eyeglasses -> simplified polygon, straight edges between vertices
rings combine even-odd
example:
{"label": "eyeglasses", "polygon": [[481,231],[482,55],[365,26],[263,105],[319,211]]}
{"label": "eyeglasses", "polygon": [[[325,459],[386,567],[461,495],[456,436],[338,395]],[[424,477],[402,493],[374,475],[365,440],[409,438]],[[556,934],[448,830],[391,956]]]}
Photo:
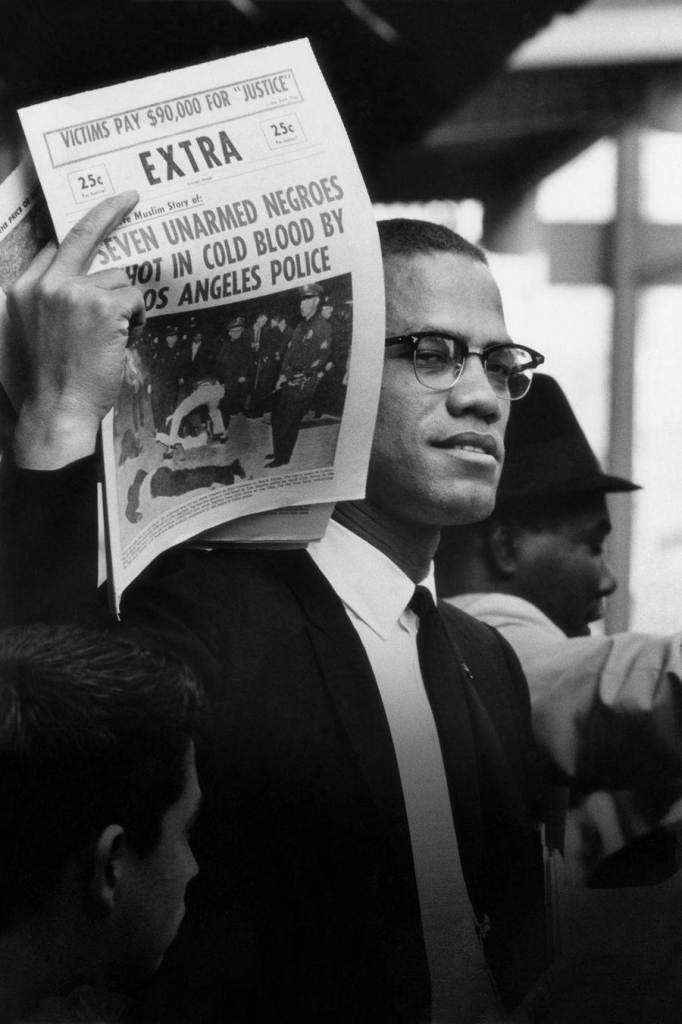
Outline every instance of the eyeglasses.
{"label": "eyeglasses", "polygon": [[404,344],[411,349],[414,372],[417,381],[425,387],[437,391],[445,391],[453,387],[461,375],[468,355],[475,355],[479,357],[490,386],[499,397],[509,400],[521,399],[529,390],[532,380],[533,371],[544,362],[544,356],[532,349],[509,343],[494,343],[482,349],[469,346],[461,340],[446,334],[430,332],[421,332],[413,334],[386,338],[386,347]]}

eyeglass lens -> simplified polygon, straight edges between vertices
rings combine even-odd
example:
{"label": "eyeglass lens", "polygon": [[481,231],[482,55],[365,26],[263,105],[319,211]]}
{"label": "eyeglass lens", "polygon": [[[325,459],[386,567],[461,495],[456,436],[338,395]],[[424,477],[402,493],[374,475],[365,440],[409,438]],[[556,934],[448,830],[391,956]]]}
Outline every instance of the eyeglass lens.
{"label": "eyeglass lens", "polygon": [[[467,355],[466,347],[455,339],[434,334],[420,337],[413,354],[415,374],[422,385],[433,390],[444,390],[450,388],[462,372]],[[533,360],[529,353],[520,347],[510,345],[492,349],[481,357],[487,378],[493,390],[501,397],[512,399],[520,398],[528,391],[532,378]]]}

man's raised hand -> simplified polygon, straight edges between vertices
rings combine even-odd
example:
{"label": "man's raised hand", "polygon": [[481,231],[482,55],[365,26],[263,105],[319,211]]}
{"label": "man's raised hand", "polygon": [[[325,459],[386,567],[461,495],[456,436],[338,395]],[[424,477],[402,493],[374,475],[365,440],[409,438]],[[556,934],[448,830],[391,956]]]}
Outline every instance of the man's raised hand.
{"label": "man's raised hand", "polygon": [[15,434],[14,447],[17,463],[27,468],[44,469],[56,468],[93,452],[99,424],[116,400],[123,374],[124,354],[130,331],[143,327],[145,316],[143,299],[123,269],[109,269],[87,275],[87,271],[104,239],[134,207],[139,197],[136,192],[124,192],[95,205],[71,230],[60,246],[50,242],[12,287],[8,295],[8,311],[20,350],[19,357],[27,388]]}

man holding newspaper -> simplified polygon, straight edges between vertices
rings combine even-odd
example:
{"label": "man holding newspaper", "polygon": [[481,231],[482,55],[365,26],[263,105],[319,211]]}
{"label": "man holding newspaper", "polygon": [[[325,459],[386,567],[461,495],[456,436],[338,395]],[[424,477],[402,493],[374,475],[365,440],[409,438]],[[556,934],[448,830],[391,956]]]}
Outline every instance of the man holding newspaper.
{"label": "man holding newspaper", "polygon": [[[365,500],[340,504],[323,540],[304,551],[170,550],[123,594],[122,626],[181,652],[194,664],[207,692],[212,722],[198,753],[206,804],[195,846],[201,870],[177,946],[138,1019],[149,1021],[388,1022],[500,1020],[519,1003],[547,963],[541,844],[534,822],[535,772],[526,685],[511,650],[486,627],[455,611],[433,621],[428,605],[433,588],[430,564],[442,524],[479,518],[491,510],[501,465],[509,394],[493,350],[519,368],[520,395],[540,357],[512,344],[505,328],[499,293],[480,251],[449,231],[422,223],[395,221],[382,225],[388,323],[384,377]],[[96,484],[93,460],[98,424],[116,398],[127,337],[143,322],[141,297],[121,270],[83,276],[101,239],[134,207],[135,195],[126,194],[95,206],[61,244],[42,253],[12,291],[11,310],[28,355],[32,381],[15,436],[14,459],[3,463],[3,618],[96,619]],[[440,676],[417,634],[422,624],[439,636]],[[460,707],[452,720],[447,705],[453,692]]]}

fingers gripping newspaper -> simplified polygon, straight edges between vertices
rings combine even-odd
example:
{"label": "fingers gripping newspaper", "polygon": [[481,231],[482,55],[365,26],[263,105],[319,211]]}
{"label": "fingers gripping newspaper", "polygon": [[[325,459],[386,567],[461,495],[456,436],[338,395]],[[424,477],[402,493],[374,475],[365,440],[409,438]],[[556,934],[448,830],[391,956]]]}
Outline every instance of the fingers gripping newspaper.
{"label": "fingers gripping newspaper", "polygon": [[[132,188],[140,193],[139,204],[101,246],[90,271],[121,267],[143,294],[148,320],[127,346],[121,394],[103,425],[104,478],[110,583],[116,609],[123,588],[161,551],[202,534],[202,544],[227,539],[290,540],[321,533],[334,501],[363,495],[383,362],[384,308],[380,250],[371,206],[345,130],[306,39],[26,108],[19,113],[60,241],[88,208],[106,196]],[[323,509],[316,529],[302,524],[315,509]]]}

